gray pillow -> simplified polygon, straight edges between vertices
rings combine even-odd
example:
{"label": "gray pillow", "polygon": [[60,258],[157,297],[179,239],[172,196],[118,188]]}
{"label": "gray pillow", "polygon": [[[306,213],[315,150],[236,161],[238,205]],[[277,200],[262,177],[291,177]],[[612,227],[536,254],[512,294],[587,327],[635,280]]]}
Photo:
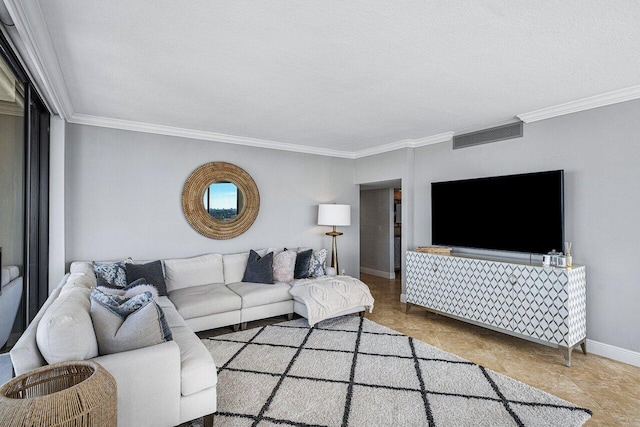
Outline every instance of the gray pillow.
{"label": "gray pillow", "polygon": [[250,252],[242,282],[246,282],[272,284],[274,283],[273,276],[273,252],[270,252],[261,258],[254,250],[250,250]]}
{"label": "gray pillow", "polygon": [[91,294],[91,305],[90,312],[98,344],[99,355],[111,354],[149,346],[172,340],[172,335],[162,310],[153,299],[150,292],[145,292],[129,299],[114,295],[108,295],[98,289],[94,289]]}
{"label": "gray pillow", "polygon": [[313,252],[313,249],[308,250],[297,253],[296,261],[294,273],[294,279],[304,279],[309,277],[309,268]]}
{"label": "gray pillow", "polygon": [[162,267],[162,263],[158,260],[144,264],[126,264],[126,280],[128,284],[130,284],[139,279],[144,278],[146,283],[155,286],[158,290],[158,294],[161,296],[167,296],[167,290]]}

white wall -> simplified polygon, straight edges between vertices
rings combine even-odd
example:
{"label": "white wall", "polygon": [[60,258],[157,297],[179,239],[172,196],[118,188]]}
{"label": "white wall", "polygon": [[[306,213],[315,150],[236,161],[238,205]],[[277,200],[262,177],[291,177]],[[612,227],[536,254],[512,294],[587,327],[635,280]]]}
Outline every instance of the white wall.
{"label": "white wall", "polygon": [[66,122],[59,116],[52,115],[50,123],[50,145],[49,208],[49,293],[57,286],[65,274],[65,265],[66,261],[65,254],[65,181],[65,130]]}
{"label": "white wall", "polygon": [[393,237],[393,189],[376,189],[374,190],[361,190],[360,195],[360,268],[362,272],[388,278],[394,278]]}
{"label": "white wall", "polygon": [[[191,256],[210,252],[233,253],[253,248],[306,246],[331,249],[331,239],[324,234],[330,228],[317,226],[317,204],[332,202],[352,205],[351,226],[342,228],[344,235],[338,238],[340,265],[349,275],[359,276],[359,188],[354,184],[352,160],[341,159],[127,131],[79,125],[66,125],[66,261],[117,259],[129,256],[140,259],[152,259]],[[239,237],[228,240],[215,240],[204,237],[191,228],[184,217],[181,206],[181,192],[186,179],[199,165],[212,161],[226,161],[240,166],[252,176],[258,187],[261,199],[260,211],[252,227]]]}
{"label": "white wall", "polygon": [[[640,124],[640,100],[636,100],[528,124],[523,128],[525,137],[452,151],[451,142],[422,147],[415,150],[415,169],[413,212],[416,224],[411,228],[416,245],[431,244],[430,213],[430,182],[557,169],[565,169],[565,219],[566,239],[573,242],[573,263],[587,265],[588,293],[587,297],[588,339],[631,350],[640,353],[640,334],[636,331],[640,321],[640,271],[638,267],[638,243],[640,239]],[[385,154],[358,161],[358,175],[372,180],[379,176],[384,179],[392,173],[401,174],[410,167],[400,158],[393,166],[387,165],[392,156]],[[403,180],[403,197],[407,194]],[[403,210],[410,209],[403,201]]]}

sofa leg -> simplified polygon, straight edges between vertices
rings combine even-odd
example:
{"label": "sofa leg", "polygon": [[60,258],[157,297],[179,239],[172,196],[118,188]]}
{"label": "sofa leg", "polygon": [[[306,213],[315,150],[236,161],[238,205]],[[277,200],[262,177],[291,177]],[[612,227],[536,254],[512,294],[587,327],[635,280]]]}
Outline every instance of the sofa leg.
{"label": "sofa leg", "polygon": [[233,328],[233,332],[235,332],[239,331],[240,327],[240,325],[239,324],[235,324],[231,327]]}
{"label": "sofa leg", "polygon": [[286,315],[286,319],[290,321],[291,320],[293,320],[294,314],[292,313],[290,313]]}
{"label": "sofa leg", "polygon": [[247,328],[247,322],[242,322],[241,325],[241,330],[246,330]]}
{"label": "sofa leg", "polygon": [[365,317],[365,311],[361,311],[360,313],[359,311],[359,315],[362,319],[363,318]]}
{"label": "sofa leg", "polygon": [[203,423],[203,427],[213,427],[214,415],[215,414],[209,414],[205,416],[204,415]]}

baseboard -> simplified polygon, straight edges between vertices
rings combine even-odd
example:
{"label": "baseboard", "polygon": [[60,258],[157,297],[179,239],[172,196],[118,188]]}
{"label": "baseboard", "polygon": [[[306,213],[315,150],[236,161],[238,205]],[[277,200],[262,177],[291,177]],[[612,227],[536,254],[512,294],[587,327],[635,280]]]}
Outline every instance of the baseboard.
{"label": "baseboard", "polygon": [[407,299],[406,294],[405,295],[404,293],[400,295],[400,302],[405,303],[406,303]]}
{"label": "baseboard", "polygon": [[389,279],[395,279],[395,272],[389,272],[372,269],[363,267],[360,267],[361,274],[362,273],[372,275]]}
{"label": "baseboard", "polygon": [[640,367],[640,353],[611,345],[588,339],[587,340],[587,352],[591,353],[635,366]]}

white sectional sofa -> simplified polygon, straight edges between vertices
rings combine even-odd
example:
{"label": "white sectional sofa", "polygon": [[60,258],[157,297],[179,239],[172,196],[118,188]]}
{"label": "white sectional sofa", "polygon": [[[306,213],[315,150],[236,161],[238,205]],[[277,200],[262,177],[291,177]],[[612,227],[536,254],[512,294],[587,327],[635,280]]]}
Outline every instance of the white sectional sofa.
{"label": "white sectional sofa", "polygon": [[1,273],[0,277],[1,281],[0,294],[0,349],[5,345],[11,333],[12,329],[20,304],[22,294],[23,280],[19,272],[19,268],[15,266],[6,266],[1,268]]}
{"label": "white sectional sofa", "polygon": [[[173,426],[204,416],[206,425],[213,420],[207,416],[216,412],[216,367],[210,354],[194,332],[232,325],[236,327],[253,320],[281,315],[292,315],[294,304],[287,283],[262,284],[241,282],[247,262],[248,253],[227,255],[211,254],[192,258],[163,260],[168,296],[158,298],[158,304],[163,310],[174,340],[147,347],[92,358],[113,375],[118,385],[118,424],[122,426]],[[42,354],[69,350],[73,360],[83,357],[77,355],[90,354],[96,339],[88,310],[90,306],[88,288],[96,287],[96,279],[90,262],[74,262],[60,284],[53,292],[10,353],[16,376],[49,363]],[[54,323],[51,319],[59,311],[61,315],[56,323],[65,325],[58,338],[50,340],[55,348],[40,349],[38,335],[46,325]],[[41,328],[41,320],[50,309],[49,315]],[[268,250],[258,251],[264,255]]]}

